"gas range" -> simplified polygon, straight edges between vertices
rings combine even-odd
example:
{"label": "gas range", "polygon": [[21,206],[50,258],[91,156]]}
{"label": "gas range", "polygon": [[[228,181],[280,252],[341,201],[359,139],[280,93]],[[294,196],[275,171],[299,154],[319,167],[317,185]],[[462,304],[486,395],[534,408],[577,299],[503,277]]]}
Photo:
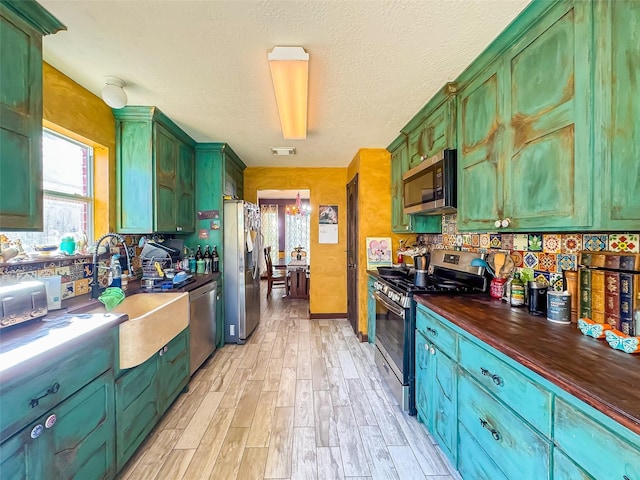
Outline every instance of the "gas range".
{"label": "gas range", "polygon": [[424,286],[415,286],[413,275],[378,278],[374,283],[374,288],[383,294],[390,300],[403,308],[409,308],[414,294],[457,294],[482,293],[488,291],[488,282],[484,274],[485,268],[471,266],[471,261],[476,258],[484,258],[484,254],[443,250],[436,250],[431,253],[431,259],[428,271],[428,275]]}

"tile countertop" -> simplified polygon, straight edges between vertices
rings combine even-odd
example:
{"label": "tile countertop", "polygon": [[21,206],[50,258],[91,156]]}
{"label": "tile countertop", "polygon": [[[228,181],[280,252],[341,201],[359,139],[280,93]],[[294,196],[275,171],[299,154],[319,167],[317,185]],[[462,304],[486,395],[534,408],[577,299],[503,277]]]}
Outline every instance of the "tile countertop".
{"label": "tile countertop", "polygon": [[538,374],[636,433],[640,434],[640,356],[628,354],[611,348],[605,341],[583,335],[574,324],[557,324],[529,314],[526,308],[511,308],[506,304],[489,296],[471,295],[416,295],[416,300],[462,329]]}

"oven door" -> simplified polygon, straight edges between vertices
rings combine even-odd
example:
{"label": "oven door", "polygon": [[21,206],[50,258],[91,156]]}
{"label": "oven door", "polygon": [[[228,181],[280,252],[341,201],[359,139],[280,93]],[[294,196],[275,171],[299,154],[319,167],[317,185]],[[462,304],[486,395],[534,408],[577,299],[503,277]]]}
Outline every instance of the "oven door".
{"label": "oven door", "polygon": [[404,410],[410,410],[410,390],[409,386],[410,372],[409,364],[410,360],[409,351],[410,345],[407,341],[410,332],[408,326],[410,311],[394,303],[381,292],[375,292],[376,306],[376,320],[375,341],[376,349],[375,362],[383,379]]}

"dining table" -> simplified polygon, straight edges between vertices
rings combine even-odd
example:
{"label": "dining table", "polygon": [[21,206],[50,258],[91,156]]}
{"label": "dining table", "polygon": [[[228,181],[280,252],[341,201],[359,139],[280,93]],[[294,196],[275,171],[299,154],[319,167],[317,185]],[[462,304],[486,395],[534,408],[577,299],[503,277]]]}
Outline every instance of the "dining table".
{"label": "dining table", "polygon": [[309,265],[306,260],[306,258],[300,259],[293,258],[286,265],[286,270],[289,277],[289,282],[288,297],[293,298],[299,298],[308,299],[309,297],[310,271]]}

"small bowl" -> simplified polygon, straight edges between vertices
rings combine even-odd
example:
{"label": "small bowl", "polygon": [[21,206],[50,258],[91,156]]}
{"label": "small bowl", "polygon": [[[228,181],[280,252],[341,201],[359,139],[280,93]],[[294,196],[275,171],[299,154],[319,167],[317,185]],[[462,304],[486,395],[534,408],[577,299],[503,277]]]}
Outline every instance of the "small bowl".
{"label": "small bowl", "polygon": [[36,251],[42,254],[43,253],[49,252],[50,253],[54,252],[59,249],[58,245],[34,245],[33,248]]}

